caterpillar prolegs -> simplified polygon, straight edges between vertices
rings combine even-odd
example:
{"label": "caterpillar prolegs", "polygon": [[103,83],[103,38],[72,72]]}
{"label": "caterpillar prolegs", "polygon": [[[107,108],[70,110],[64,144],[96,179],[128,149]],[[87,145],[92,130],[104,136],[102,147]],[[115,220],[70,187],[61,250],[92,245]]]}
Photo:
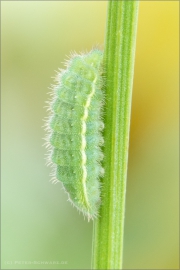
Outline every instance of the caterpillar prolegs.
{"label": "caterpillar prolegs", "polygon": [[103,84],[102,75],[102,60],[103,56],[101,50],[95,49],[86,54],[75,55],[68,61],[66,70],[60,72],[57,77],[57,85],[53,88],[52,99],[49,104],[50,116],[46,124],[48,132],[47,143],[50,151],[48,156],[49,162],[53,165],[54,175],[55,179],[61,181],[69,196],[69,200],[90,219],[97,216],[100,203],[100,178],[104,172],[101,163],[103,156],[101,149],[103,142],[102,131],[104,127],[102,119],[104,96],[102,88]]}

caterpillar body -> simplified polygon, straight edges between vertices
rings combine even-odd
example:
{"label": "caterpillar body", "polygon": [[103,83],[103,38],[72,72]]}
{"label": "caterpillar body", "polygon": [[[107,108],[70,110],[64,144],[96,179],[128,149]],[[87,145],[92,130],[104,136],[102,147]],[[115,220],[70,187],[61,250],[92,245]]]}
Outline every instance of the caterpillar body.
{"label": "caterpillar body", "polygon": [[54,177],[62,183],[69,196],[69,200],[81,211],[88,217],[88,220],[97,216],[100,203],[100,178],[104,172],[101,163],[103,156],[101,149],[103,142],[102,132],[104,125],[102,119],[102,109],[104,101],[104,95],[102,89],[103,80],[102,79],[102,51],[95,49],[86,54],[76,55],[69,60],[67,64],[67,69],[58,74],[57,80],[57,84],[53,89],[53,97],[49,107],[51,114],[46,124],[49,134],[47,140],[47,144],[50,150],[49,159],[54,169]]}

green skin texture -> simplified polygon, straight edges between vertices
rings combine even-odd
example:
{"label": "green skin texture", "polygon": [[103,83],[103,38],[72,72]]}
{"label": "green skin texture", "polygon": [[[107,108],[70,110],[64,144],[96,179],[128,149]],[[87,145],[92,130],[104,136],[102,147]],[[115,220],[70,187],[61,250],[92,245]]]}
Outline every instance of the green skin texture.
{"label": "green skin texture", "polygon": [[102,89],[102,52],[96,49],[84,55],[75,55],[68,63],[67,69],[59,75],[59,82],[54,91],[54,96],[52,104],[52,116],[50,122],[50,127],[51,131],[50,142],[52,149],[51,161],[55,164],[56,178],[63,183],[65,189],[69,195],[69,200],[81,211],[90,219],[97,216],[100,203],[100,178],[103,174],[103,170],[101,166],[101,161],[103,158],[101,147],[103,140],[101,133],[103,128],[102,115],[102,108],[104,97]]}

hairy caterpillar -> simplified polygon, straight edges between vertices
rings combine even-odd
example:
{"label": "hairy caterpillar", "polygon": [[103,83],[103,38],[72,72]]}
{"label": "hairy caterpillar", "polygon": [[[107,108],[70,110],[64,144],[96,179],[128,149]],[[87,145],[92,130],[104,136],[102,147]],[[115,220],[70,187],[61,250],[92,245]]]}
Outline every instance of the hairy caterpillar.
{"label": "hairy caterpillar", "polygon": [[48,131],[47,144],[49,148],[48,161],[53,167],[53,171],[54,181],[60,180],[69,196],[69,200],[81,211],[88,217],[88,220],[97,216],[100,202],[100,183],[99,179],[103,174],[104,171],[101,165],[101,161],[103,157],[101,150],[101,145],[103,144],[103,140],[101,132],[104,126],[102,119],[102,109],[104,97],[102,89],[102,51],[95,49],[86,54],[74,55],[67,63],[67,69],[59,73],[57,77],[57,85],[53,88],[52,99],[49,103],[50,116],[46,122],[46,126]]}

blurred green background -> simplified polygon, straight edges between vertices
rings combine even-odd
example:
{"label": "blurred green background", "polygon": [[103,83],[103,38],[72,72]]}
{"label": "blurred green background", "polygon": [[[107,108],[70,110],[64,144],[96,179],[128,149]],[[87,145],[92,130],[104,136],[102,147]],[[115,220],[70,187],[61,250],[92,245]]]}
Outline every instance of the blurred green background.
{"label": "blurred green background", "polygon": [[[46,168],[44,157],[46,150],[42,146],[45,133],[42,127],[44,117],[48,115],[44,107],[49,86],[54,83],[55,70],[64,67],[63,62],[72,51],[80,52],[99,44],[103,46],[106,16],[107,1],[2,1],[1,6],[2,82],[2,226],[2,269],[89,269],[91,264],[92,222],[87,222],[68,202],[60,184],[53,185],[49,181],[50,168]],[[124,248],[124,269],[179,269],[178,263],[179,259],[178,196],[178,99],[179,77],[179,16],[178,9],[179,3],[174,1],[141,1],[139,15],[132,112],[127,193]]]}

